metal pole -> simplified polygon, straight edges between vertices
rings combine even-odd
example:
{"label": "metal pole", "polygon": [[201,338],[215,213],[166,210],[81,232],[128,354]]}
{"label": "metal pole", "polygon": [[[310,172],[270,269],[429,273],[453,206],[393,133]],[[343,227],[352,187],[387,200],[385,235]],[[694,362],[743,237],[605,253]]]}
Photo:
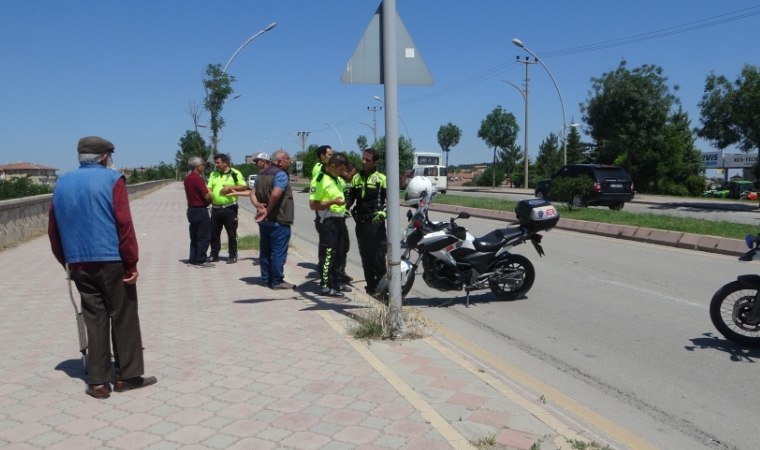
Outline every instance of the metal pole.
{"label": "metal pole", "polygon": [[227,70],[232,61],[239,52],[249,43],[260,35],[270,30],[276,26],[276,23],[272,23],[264,29],[258,32],[242,44],[235,52],[228,61],[224,68],[222,72],[226,73]]}
{"label": "metal pole", "polygon": [[388,213],[387,218],[387,226],[389,245],[389,300],[391,324],[396,327],[401,327],[401,309],[402,305],[400,261],[401,257],[400,239],[399,163],[397,116],[398,112],[397,102],[398,98],[396,43],[396,0],[383,0],[381,17],[382,37],[384,93],[385,105],[385,134],[386,156],[387,194]]}
{"label": "metal pole", "polygon": [[[551,72],[548,68],[538,56],[526,47],[518,40],[519,44],[513,40],[514,43],[520,47],[533,56],[545,69],[549,75],[554,84],[559,96],[561,103],[563,119],[563,126],[566,126],[566,119],[564,103],[562,95],[557,83]],[[563,145],[564,160],[564,164],[567,165],[566,150]]]}
{"label": "metal pole", "polygon": [[524,188],[528,190],[529,176],[529,164],[528,141],[529,135],[528,131],[529,127],[529,123],[528,119],[529,115],[529,78],[528,71],[529,65],[526,61],[525,65],[526,69],[525,88],[524,95],[525,93],[525,121],[524,144],[524,156],[525,160],[524,171]]}
{"label": "metal pole", "polygon": [[331,123],[327,122],[326,123],[326,124],[333,128],[336,133],[338,136],[341,143],[341,145],[342,151],[345,151],[341,136],[340,135],[338,131]]}

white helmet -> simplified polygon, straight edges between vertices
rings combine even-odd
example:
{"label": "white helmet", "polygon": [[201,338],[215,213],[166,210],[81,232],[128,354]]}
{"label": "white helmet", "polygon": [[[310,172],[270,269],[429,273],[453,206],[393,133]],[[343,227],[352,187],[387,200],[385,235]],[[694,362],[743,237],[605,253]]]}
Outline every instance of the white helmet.
{"label": "white helmet", "polygon": [[432,196],[435,192],[432,182],[427,177],[421,176],[416,176],[408,182],[405,192],[404,203],[407,206],[415,206],[422,200],[426,198],[432,198]]}

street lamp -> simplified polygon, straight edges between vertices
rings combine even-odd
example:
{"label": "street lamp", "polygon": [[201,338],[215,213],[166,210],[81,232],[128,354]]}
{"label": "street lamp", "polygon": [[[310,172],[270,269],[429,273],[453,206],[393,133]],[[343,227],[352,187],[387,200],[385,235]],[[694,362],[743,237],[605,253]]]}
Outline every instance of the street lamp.
{"label": "street lamp", "polygon": [[[406,132],[407,137],[411,140],[411,137],[408,131],[408,129],[403,118],[400,114],[401,113],[397,113],[398,116],[401,120]],[[384,104],[385,102],[378,96],[377,95],[373,96],[374,99]]]}
{"label": "street lamp", "polygon": [[[515,38],[512,40],[513,44],[523,49],[535,58],[545,69],[550,76],[556,88],[560,98],[562,108],[563,120],[563,127],[566,127],[565,110],[564,103],[561,92],[552,74],[548,68],[538,56],[526,47],[524,45],[519,39]],[[564,164],[567,165],[566,145],[566,141],[563,141],[563,148]]]}
{"label": "street lamp", "polygon": [[[276,23],[273,22],[264,29],[258,32],[252,36],[241,45],[233,54],[230,58],[222,71],[222,75],[226,74],[228,68],[233,60],[240,51],[248,44],[257,37],[275,27]],[[217,150],[217,146],[218,140],[215,135],[213,141],[214,148],[214,152],[218,151]]]}
{"label": "street lamp", "polygon": [[252,36],[241,45],[235,52],[228,61],[224,68],[222,72],[226,73],[227,70],[232,61],[241,50],[248,44],[253,40],[262,34],[272,29],[277,25],[273,22],[264,29],[258,32]]}
{"label": "street lamp", "polygon": [[341,143],[341,145],[342,151],[345,151],[342,139],[338,131],[333,125],[328,122],[325,122],[327,125],[333,128],[338,136]]}

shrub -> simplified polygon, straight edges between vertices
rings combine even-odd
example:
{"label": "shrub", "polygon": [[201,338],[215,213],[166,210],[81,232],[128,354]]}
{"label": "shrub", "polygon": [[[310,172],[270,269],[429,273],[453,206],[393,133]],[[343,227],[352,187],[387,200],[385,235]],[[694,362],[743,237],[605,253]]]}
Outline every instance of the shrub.
{"label": "shrub", "polygon": [[593,181],[586,175],[579,177],[561,177],[555,178],[552,182],[549,194],[550,198],[557,198],[560,202],[564,204],[572,211],[574,207],[583,206],[593,186]]}
{"label": "shrub", "polygon": [[28,176],[18,177],[7,180],[0,180],[0,200],[12,199],[44,194],[52,193],[50,186],[46,185],[37,184]]}
{"label": "shrub", "polygon": [[[493,180],[492,170],[489,166],[489,168],[485,169],[483,173],[474,181],[477,186],[492,186]],[[500,186],[504,180],[504,171],[497,168],[495,178],[496,186]]]}
{"label": "shrub", "polygon": [[701,175],[690,175],[687,179],[685,185],[689,195],[695,197],[699,197],[707,189],[706,178]]}

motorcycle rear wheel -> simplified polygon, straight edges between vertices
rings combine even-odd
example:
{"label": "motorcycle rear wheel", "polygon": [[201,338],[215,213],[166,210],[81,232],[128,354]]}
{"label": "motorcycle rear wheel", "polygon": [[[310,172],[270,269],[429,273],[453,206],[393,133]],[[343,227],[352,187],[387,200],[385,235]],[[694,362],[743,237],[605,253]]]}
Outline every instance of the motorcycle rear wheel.
{"label": "motorcycle rear wheel", "polygon": [[535,279],[535,270],[531,262],[524,256],[515,254],[496,264],[495,269],[500,269],[511,278],[506,279],[495,274],[489,278],[489,286],[491,290],[499,299],[510,301],[515,300],[523,296],[531,289]]}
{"label": "motorcycle rear wheel", "polygon": [[714,295],[711,301],[709,310],[712,323],[725,338],[737,344],[750,347],[760,347],[760,324],[747,323],[747,316],[752,308],[757,294],[757,290],[738,281],[733,281],[720,288]]}

